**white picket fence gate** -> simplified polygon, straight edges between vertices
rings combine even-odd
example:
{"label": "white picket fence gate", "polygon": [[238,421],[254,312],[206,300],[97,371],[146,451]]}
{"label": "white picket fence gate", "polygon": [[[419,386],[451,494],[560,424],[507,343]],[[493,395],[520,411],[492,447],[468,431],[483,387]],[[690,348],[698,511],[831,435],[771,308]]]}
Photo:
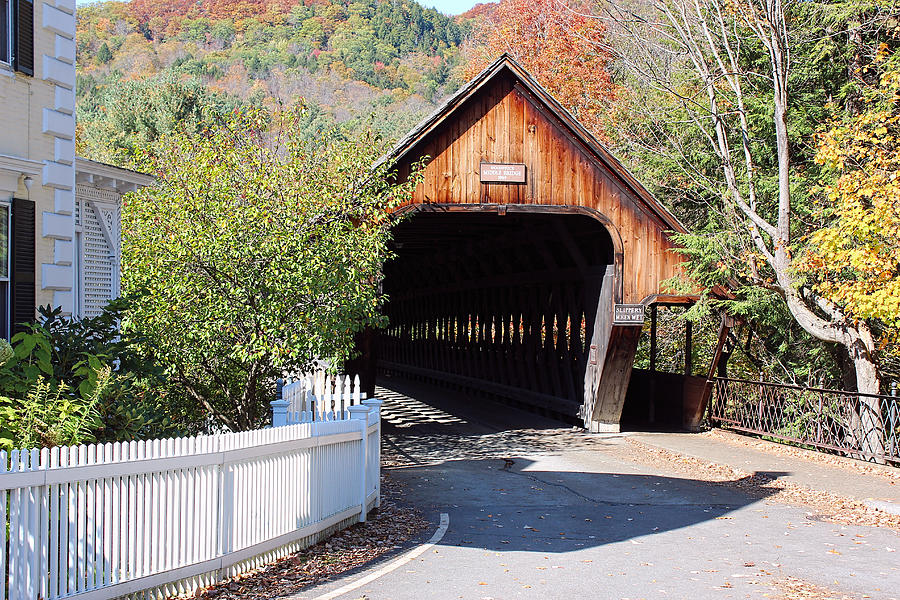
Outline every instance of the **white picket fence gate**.
{"label": "white picket fence gate", "polygon": [[302,376],[283,385],[280,389],[278,400],[272,403],[273,413],[273,426],[280,426],[301,423],[338,420],[348,418],[348,410],[351,406],[360,405],[366,398],[366,394],[362,391],[359,377],[339,376],[331,376],[322,371],[316,371]]}
{"label": "white picket fence gate", "polygon": [[380,401],[369,400],[347,408],[344,419],[321,420],[248,432],[159,440],[22,451],[0,452],[0,600],[108,599],[126,596],[152,598],[183,594],[257,567],[302,548],[343,527],[365,519],[367,511],[380,503]]}

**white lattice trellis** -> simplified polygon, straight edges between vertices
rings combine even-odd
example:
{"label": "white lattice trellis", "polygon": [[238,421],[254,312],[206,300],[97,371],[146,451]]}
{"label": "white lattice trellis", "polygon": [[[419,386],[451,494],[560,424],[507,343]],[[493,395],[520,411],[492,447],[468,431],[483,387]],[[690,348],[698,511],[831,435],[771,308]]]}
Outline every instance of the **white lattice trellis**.
{"label": "white lattice trellis", "polygon": [[78,255],[78,278],[79,308],[78,312],[81,317],[92,317],[101,313],[103,307],[112,299],[119,295],[120,264],[119,260],[120,238],[120,194],[115,191],[87,185],[77,185],[75,206],[76,230],[79,234]]}

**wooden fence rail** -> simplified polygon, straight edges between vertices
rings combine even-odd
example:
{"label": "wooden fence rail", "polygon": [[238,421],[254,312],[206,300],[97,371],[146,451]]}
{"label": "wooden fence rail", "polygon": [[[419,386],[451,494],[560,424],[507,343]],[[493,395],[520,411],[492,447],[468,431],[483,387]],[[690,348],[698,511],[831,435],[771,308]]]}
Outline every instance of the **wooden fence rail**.
{"label": "wooden fence rail", "polygon": [[96,600],[133,595],[151,598],[187,593],[296,551],[349,524],[364,520],[368,509],[379,504],[380,401],[370,400],[347,408],[344,419],[322,420],[247,432],[148,441],[0,452],[0,600],[26,600],[72,598]]}

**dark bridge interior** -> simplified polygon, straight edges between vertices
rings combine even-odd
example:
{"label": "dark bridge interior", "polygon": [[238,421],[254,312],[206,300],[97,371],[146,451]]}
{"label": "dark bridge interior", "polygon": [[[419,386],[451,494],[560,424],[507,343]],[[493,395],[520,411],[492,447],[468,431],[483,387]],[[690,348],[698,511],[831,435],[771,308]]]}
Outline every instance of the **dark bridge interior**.
{"label": "dark bridge interior", "polygon": [[574,421],[582,404],[585,371],[601,287],[608,266],[613,262],[613,245],[603,224],[584,214],[512,212],[467,212],[428,211],[419,209],[397,225],[394,231],[395,258],[385,266],[384,292],[390,297],[386,309],[390,325],[378,335],[378,370],[469,387],[539,407],[551,413]]}

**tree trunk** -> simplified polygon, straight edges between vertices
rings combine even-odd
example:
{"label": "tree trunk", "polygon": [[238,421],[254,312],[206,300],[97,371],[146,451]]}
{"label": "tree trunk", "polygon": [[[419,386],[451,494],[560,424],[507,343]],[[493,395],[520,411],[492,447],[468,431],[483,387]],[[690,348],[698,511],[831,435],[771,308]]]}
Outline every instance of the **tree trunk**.
{"label": "tree trunk", "polygon": [[829,345],[829,349],[839,370],[841,376],[840,381],[839,388],[843,390],[856,391],[857,389],[855,366],[846,346],[842,345]]}
{"label": "tree trunk", "polygon": [[[859,418],[859,428],[858,436],[860,440],[862,450],[871,455],[875,462],[884,463],[884,451],[885,431],[881,408],[881,399],[875,396],[866,396],[860,395],[858,404]],[[877,368],[871,356],[873,348],[869,348],[863,339],[859,339],[850,351],[855,368],[857,383],[857,391],[861,394],[879,395],[880,391],[880,381]]]}
{"label": "tree trunk", "polygon": [[[787,41],[783,34],[783,10],[776,0],[773,12],[778,18],[768,40],[774,86],[773,95],[779,186],[778,220],[770,265],[785,296],[789,310],[801,327],[816,338],[843,344],[853,360],[859,392],[877,394],[880,386],[877,370],[873,360],[874,341],[866,325],[862,323],[853,328],[837,306],[799,291],[792,272],[792,261],[789,250],[791,242],[790,236],[791,208],[790,182],[791,162],[787,125],[788,83]],[[862,450],[872,455],[883,455],[883,428],[879,399],[859,396],[859,428],[851,426],[852,431],[858,432]],[[830,317],[830,321],[822,318],[812,309],[816,306]]]}
{"label": "tree trunk", "polygon": [[[830,313],[831,321],[827,321],[815,314],[800,295],[794,290],[789,276],[785,272],[785,280],[781,282],[781,276],[776,268],[791,313],[802,328],[818,339],[838,343],[845,347],[853,364],[856,381],[856,391],[863,394],[878,394],[880,390],[880,379],[874,359],[875,343],[868,326],[862,321],[854,327],[846,323],[846,318],[837,307],[823,301],[818,304],[822,310]],[[883,462],[884,448],[884,429],[880,399],[869,396],[858,396],[858,403],[849,405],[846,425],[850,442],[879,462]]]}

